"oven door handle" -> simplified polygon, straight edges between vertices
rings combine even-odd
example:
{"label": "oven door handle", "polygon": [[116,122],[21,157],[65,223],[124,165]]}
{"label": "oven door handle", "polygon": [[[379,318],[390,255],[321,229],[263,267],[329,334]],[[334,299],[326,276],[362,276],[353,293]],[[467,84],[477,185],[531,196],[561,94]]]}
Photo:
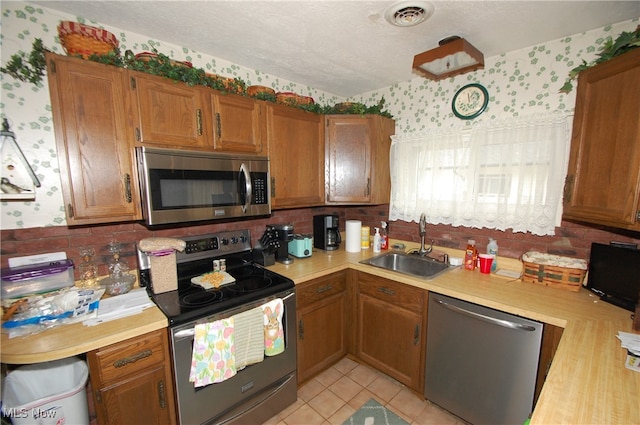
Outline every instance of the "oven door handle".
{"label": "oven door handle", "polygon": [[195,334],[195,328],[189,328],[191,329],[187,329],[179,331],[174,334],[174,337],[178,338],[189,337],[193,337]]}
{"label": "oven door handle", "polygon": [[290,293],[284,297],[282,299],[283,302],[294,296],[295,296],[295,292],[292,292]]}

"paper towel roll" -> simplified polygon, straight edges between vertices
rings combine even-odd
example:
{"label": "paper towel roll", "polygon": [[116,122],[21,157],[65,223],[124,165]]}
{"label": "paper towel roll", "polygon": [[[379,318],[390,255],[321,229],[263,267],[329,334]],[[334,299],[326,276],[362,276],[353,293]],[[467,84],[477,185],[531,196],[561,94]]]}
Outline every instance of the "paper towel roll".
{"label": "paper towel roll", "polygon": [[346,220],[346,252],[361,252],[361,229],[362,225],[361,221],[357,220]]}

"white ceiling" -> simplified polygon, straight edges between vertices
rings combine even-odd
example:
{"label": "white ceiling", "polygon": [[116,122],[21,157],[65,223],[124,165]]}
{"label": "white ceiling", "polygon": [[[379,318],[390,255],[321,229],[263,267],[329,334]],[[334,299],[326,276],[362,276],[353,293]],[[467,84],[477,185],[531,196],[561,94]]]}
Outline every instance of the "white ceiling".
{"label": "white ceiling", "polygon": [[411,68],[414,55],[436,47],[441,39],[451,35],[461,35],[483,52],[486,58],[634,18],[640,17],[640,1],[432,1],[434,12],[430,19],[416,27],[397,27],[385,22],[384,12],[397,1],[342,0],[254,1],[239,0],[229,1],[54,1],[31,2],[53,9],[198,51],[250,68],[343,97],[364,93],[416,77]]}

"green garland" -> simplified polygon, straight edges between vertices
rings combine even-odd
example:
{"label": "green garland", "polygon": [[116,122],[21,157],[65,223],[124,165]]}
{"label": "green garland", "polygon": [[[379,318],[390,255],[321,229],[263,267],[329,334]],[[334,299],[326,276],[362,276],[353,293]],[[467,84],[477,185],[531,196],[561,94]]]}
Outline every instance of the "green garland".
{"label": "green garland", "polygon": [[45,74],[46,64],[45,55],[46,49],[44,47],[41,39],[35,39],[32,45],[32,50],[28,55],[24,52],[20,51],[16,54],[12,55],[10,60],[5,67],[0,67],[0,72],[5,73],[23,82],[29,82],[35,85],[39,84]]}
{"label": "green garland", "polygon": [[[245,82],[239,78],[228,79],[208,74],[202,69],[184,65],[153,49],[152,54],[144,58],[138,58],[128,49],[123,57],[117,49],[104,55],[93,54],[87,58],[91,61],[124,68],[183,82],[190,86],[205,86],[219,91],[247,96]],[[41,39],[36,39],[33,43],[32,50],[28,56],[23,51],[13,55],[6,67],[1,67],[0,71],[22,81],[38,85],[44,76],[46,68],[45,53],[48,50],[44,47]],[[377,105],[367,106],[361,103],[352,103],[350,107],[345,109],[338,105],[332,106],[313,104],[289,106],[321,114],[375,114],[393,118],[391,114],[383,109],[384,99],[383,97]],[[276,103],[276,96],[270,93],[258,93],[253,98]]]}
{"label": "green garland", "polygon": [[559,91],[562,93],[569,93],[573,88],[572,81],[578,77],[579,73],[596,65],[612,59],[636,48],[640,47],[640,24],[635,31],[629,32],[622,32],[615,41],[610,36],[605,42],[597,58],[589,63],[583,60],[582,64],[572,69],[569,73],[568,78]]}

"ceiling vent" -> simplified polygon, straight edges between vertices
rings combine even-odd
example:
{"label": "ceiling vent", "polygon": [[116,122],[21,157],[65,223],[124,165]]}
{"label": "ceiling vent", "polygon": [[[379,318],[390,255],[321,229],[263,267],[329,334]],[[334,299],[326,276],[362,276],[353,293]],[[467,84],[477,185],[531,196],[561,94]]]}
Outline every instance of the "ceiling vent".
{"label": "ceiling vent", "polygon": [[401,1],[394,4],[387,9],[385,13],[385,20],[393,25],[401,27],[408,27],[415,26],[425,21],[430,18],[434,11],[434,7],[432,3],[424,1]]}

